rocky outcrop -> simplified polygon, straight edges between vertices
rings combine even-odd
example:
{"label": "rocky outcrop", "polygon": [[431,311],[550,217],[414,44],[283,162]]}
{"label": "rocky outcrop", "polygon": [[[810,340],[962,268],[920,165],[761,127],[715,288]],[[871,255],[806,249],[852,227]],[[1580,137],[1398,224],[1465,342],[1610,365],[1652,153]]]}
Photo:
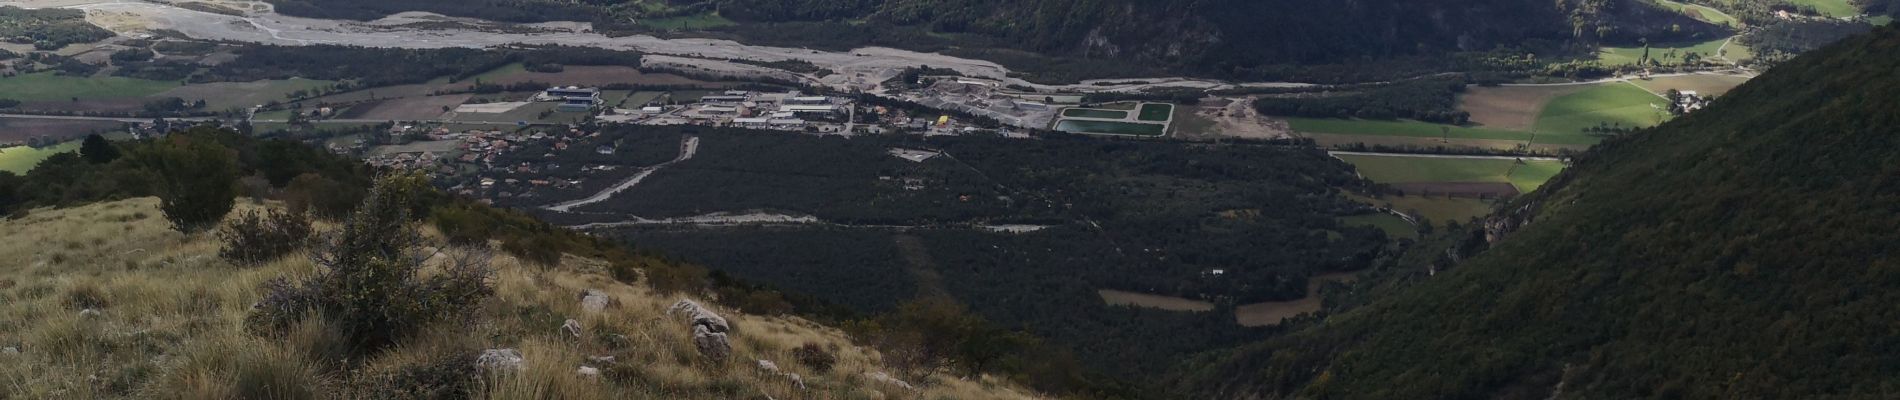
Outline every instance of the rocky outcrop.
{"label": "rocky outcrop", "polygon": [[702,355],[713,361],[718,362],[726,360],[731,354],[731,347],[727,334],[730,330],[730,326],[725,319],[698,303],[688,300],[682,300],[668,309],[667,314],[684,318],[689,321],[689,326],[692,331],[692,338],[695,346]]}

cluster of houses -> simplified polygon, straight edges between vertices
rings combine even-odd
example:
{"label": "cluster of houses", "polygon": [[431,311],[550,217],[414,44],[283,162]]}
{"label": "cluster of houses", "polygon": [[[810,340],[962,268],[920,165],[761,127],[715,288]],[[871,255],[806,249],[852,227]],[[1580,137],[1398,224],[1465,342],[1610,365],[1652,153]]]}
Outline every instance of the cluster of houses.
{"label": "cluster of houses", "polygon": [[701,97],[695,102],[677,106],[645,106],[639,109],[618,109],[601,117],[603,121],[653,125],[691,125],[722,126],[793,131],[842,132],[845,125],[834,121],[848,117],[853,103],[846,99],[822,96],[804,96],[797,93],[772,93],[735,90]]}

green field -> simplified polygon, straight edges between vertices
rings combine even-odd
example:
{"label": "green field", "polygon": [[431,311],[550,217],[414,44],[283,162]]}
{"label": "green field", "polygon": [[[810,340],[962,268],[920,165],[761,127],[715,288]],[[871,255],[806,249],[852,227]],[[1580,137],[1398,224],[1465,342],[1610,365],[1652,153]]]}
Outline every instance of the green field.
{"label": "green field", "polygon": [[1138,119],[1143,121],[1168,122],[1175,107],[1169,104],[1149,103],[1141,106]]}
{"label": "green field", "polygon": [[1385,231],[1388,236],[1395,239],[1400,238],[1416,238],[1418,229],[1398,216],[1384,213],[1342,217],[1338,218],[1341,224],[1349,226],[1371,226]]}
{"label": "green field", "polygon": [[157,97],[176,97],[188,100],[206,100],[206,110],[224,110],[234,108],[246,108],[267,103],[271,101],[286,101],[289,94],[301,90],[314,90],[335,85],[335,81],[293,78],[286,80],[272,80],[249,82],[222,82],[194,84],[176,87],[153,95]]}
{"label": "green field", "polygon": [[149,80],[109,76],[97,77],[78,77],[57,75],[51,72],[39,72],[0,79],[0,97],[27,102],[68,100],[76,97],[81,100],[140,97],[151,95],[178,87],[178,82]]}
{"label": "green field", "polygon": [[1428,123],[1408,120],[1390,121],[1347,119],[1296,118],[1285,118],[1293,130],[1301,132],[1343,134],[1400,136],[1437,138],[1446,136],[1446,129],[1449,129],[1449,138],[1529,141],[1532,137],[1529,133]]}
{"label": "green field", "polygon": [[1884,26],[1888,25],[1892,23],[1894,19],[1892,16],[1886,15],[1881,15],[1877,16],[1873,16],[1868,18],[1868,22],[1873,25],[1878,26]]}
{"label": "green field", "polygon": [[1516,161],[1505,159],[1471,159],[1391,156],[1339,155],[1337,156],[1354,165],[1364,177],[1380,183],[1484,182],[1509,183],[1508,174]]}
{"label": "green field", "polygon": [[1516,165],[1508,175],[1511,184],[1515,186],[1520,192],[1530,192],[1536,190],[1566,167],[1563,163],[1555,161],[1547,161],[1527,160],[1524,164]]}
{"label": "green field", "polygon": [[1522,193],[1534,190],[1564,168],[1563,163],[1556,161],[1531,160],[1493,159],[1446,158],[1420,157],[1346,155],[1337,155],[1355,166],[1362,176],[1380,183],[1402,183],[1481,182],[1510,183]]}
{"label": "green field", "polygon": [[58,153],[78,150],[81,142],[75,140],[66,142],[50,147],[37,149],[23,146],[0,148],[0,171],[6,171],[18,174],[25,174],[41,161]]}
{"label": "green field", "polygon": [[1850,3],[1849,0],[1789,0],[1793,5],[1811,7],[1829,17],[1839,18],[1856,16],[1863,14],[1862,10]]}
{"label": "green field", "polygon": [[1715,9],[1705,6],[1693,4],[1688,4],[1667,0],[1657,0],[1658,4],[1666,8],[1678,11],[1702,21],[1706,22],[1734,27],[1740,24],[1737,20],[1730,16]]}
{"label": "green field", "polygon": [[1112,119],[1125,119],[1128,115],[1128,111],[1079,108],[1071,108],[1063,111],[1062,115],[1066,117],[1085,118]]}
{"label": "green field", "polygon": [[1539,114],[1533,128],[1538,134],[1536,143],[1577,144],[1593,144],[1600,140],[1594,135],[1588,134],[1585,129],[1602,125],[1629,127],[1648,127],[1657,125],[1664,121],[1667,114],[1664,107],[1666,100],[1634,85],[1623,83],[1611,83],[1596,86],[1551,100]]}
{"label": "green field", "polygon": [[1119,135],[1144,136],[1162,136],[1165,132],[1165,126],[1160,124],[1151,124],[1105,121],[1064,119],[1056,125],[1056,130],[1074,133],[1110,134]]}
{"label": "green field", "polygon": [[[1712,41],[1684,43],[1664,43],[1652,44],[1649,50],[1649,57],[1664,64],[1680,63],[1689,52],[1694,52],[1705,58],[1713,58],[1722,54],[1721,50],[1727,39],[1716,39]],[[1617,65],[1636,64],[1643,54],[1643,47],[1639,46],[1630,47],[1605,47],[1600,50],[1598,60],[1607,65]],[[1730,52],[1735,48],[1742,46],[1732,46]]]}

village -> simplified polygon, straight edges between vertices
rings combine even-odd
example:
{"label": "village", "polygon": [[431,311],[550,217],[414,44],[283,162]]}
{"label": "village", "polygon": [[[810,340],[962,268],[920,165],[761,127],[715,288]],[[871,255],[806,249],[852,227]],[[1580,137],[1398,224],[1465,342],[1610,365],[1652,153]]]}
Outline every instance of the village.
{"label": "village", "polygon": [[[617,178],[641,167],[615,156],[633,146],[601,134],[613,126],[628,126],[737,128],[841,136],[895,134],[958,135],[984,130],[963,119],[926,110],[902,110],[859,103],[843,97],[808,95],[794,91],[722,90],[695,97],[667,94],[635,102],[607,98],[606,91],[595,87],[554,86],[522,102],[469,103],[456,107],[449,119],[390,124],[386,129],[345,140],[332,140],[327,146],[331,152],[359,156],[375,167],[426,172],[440,180],[457,182],[450,191],[485,199],[529,197],[551,190],[576,190],[598,182],[590,177]],[[518,121],[517,126],[457,124],[458,119],[495,120],[528,107],[543,107],[556,114],[530,121]],[[594,162],[564,165],[586,152]],[[563,118],[574,122],[555,124],[546,122]]]}

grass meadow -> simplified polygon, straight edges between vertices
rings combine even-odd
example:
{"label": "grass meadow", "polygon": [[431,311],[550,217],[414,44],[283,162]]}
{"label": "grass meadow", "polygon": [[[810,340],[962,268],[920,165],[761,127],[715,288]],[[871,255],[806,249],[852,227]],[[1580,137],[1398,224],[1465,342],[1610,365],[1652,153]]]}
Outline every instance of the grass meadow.
{"label": "grass meadow", "polygon": [[1552,99],[1539,114],[1534,126],[1535,131],[1539,134],[1535,141],[1539,143],[1556,143],[1581,142],[1593,144],[1601,140],[1593,135],[1589,135],[1586,129],[1603,125],[1625,127],[1644,127],[1655,126],[1666,120],[1666,100],[1637,86],[1623,83],[1606,83]]}
{"label": "grass meadow", "polygon": [[[236,267],[215,256],[221,245],[209,234],[184,235],[169,229],[152,197],[62,209],[39,209],[22,218],[0,221],[8,240],[0,242],[0,344],[19,351],[0,363],[0,398],[314,399],[344,396],[386,379],[422,379],[445,360],[471,356],[487,348],[517,348],[525,357],[520,372],[478,374],[472,397],[497,399],[586,398],[687,399],[781,398],[1031,398],[1026,392],[993,379],[930,378],[915,392],[866,378],[866,372],[883,371],[878,352],[853,345],[842,332],[800,318],[752,316],[714,307],[732,321],[733,360],[718,364],[697,354],[685,322],[666,316],[664,310],[679,298],[658,296],[643,286],[626,285],[607,276],[602,262],[570,256],[554,267],[534,267],[499,252],[492,258],[494,296],[477,310],[474,324],[444,327],[360,360],[339,360],[337,335],[319,319],[310,319],[281,338],[247,334],[242,325],[266,280],[313,275],[319,269],[302,253],[254,267]],[[808,342],[833,350],[839,361],[831,371],[816,371],[795,360],[790,351]],[[603,312],[585,312],[577,300],[585,289],[603,290],[613,300]],[[758,372],[757,360],[772,360],[782,371],[800,374],[807,389],[798,389],[782,377]],[[575,319],[584,327],[581,337],[569,336],[560,327],[565,319]],[[575,373],[584,362],[601,368],[597,379]],[[613,356],[614,362],[589,362],[592,356]],[[239,209],[258,209],[259,205],[242,201]],[[451,254],[472,250],[449,248]]]}
{"label": "grass meadow", "polygon": [[82,100],[145,97],[178,87],[180,83],[172,81],[158,81],[111,76],[87,77],[64,76],[49,72],[38,72],[0,79],[0,97],[25,102],[61,101],[76,98]]}
{"label": "grass meadow", "polygon": [[1527,141],[1532,138],[1530,133],[1477,127],[1468,127],[1438,124],[1407,120],[1386,121],[1351,119],[1299,118],[1284,118],[1294,131],[1311,133],[1366,135],[1380,135],[1433,138],[1448,137],[1455,139],[1471,139]]}

